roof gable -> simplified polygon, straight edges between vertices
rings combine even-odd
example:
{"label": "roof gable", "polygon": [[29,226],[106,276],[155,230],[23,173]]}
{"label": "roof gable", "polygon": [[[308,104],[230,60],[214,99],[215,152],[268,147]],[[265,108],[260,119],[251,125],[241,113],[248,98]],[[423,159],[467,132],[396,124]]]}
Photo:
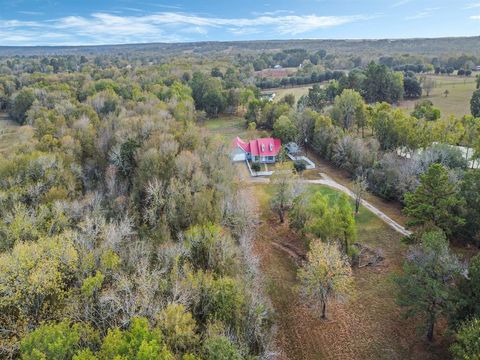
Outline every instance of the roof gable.
{"label": "roof gable", "polygon": [[254,156],[277,156],[281,148],[281,142],[279,139],[271,138],[264,138],[252,140],[248,143],[245,142],[238,137],[234,141],[234,147],[238,147]]}
{"label": "roof gable", "polygon": [[245,151],[250,153],[250,144],[245,142],[238,137],[236,137],[236,138],[234,141],[234,147],[238,147]]}

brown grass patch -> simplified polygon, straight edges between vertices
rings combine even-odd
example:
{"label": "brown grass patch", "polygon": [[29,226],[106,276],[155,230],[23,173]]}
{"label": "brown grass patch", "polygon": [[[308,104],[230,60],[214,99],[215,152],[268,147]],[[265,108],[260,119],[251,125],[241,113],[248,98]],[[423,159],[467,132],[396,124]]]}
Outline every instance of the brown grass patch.
{"label": "brown grass patch", "polygon": [[267,289],[276,313],[276,321],[278,325],[277,344],[281,350],[280,359],[440,359],[447,357],[444,343],[429,345],[424,342],[422,336],[416,333],[416,321],[402,319],[401,312],[394,300],[394,285],[390,279],[392,273],[399,270],[406,247],[399,241],[401,237],[379,219],[366,212],[358,217],[358,241],[373,247],[381,247],[384,251],[386,259],[379,267],[358,269],[354,271],[356,295],[345,304],[332,303],[329,308],[329,320],[324,321],[319,318],[316,311],[306,304],[300,295],[296,276],[297,262],[289,249],[296,253],[302,254],[306,252],[306,246],[303,240],[289,229],[287,224],[280,224],[269,208],[268,203],[269,198],[267,186],[258,184],[247,187],[251,198],[256,200],[256,211],[260,211],[255,244],[255,251],[260,256]]}

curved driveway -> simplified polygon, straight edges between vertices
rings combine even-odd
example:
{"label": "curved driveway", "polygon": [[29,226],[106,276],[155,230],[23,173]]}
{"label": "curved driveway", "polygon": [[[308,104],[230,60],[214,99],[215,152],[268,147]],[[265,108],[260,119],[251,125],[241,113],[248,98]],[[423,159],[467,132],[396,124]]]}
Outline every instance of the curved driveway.
{"label": "curved driveway", "polygon": [[[396,222],[383,212],[373,205],[365,200],[361,200],[362,205],[378,217],[393,229],[403,235],[408,236],[413,233],[404,227]],[[308,180],[304,179],[300,180],[302,183],[311,184],[317,184],[327,186],[333,188],[342,192],[353,198],[355,198],[354,194],[351,190],[332,179],[324,173],[320,173],[323,179],[313,180]],[[265,177],[249,177],[249,182],[254,183],[270,183],[269,179]]]}

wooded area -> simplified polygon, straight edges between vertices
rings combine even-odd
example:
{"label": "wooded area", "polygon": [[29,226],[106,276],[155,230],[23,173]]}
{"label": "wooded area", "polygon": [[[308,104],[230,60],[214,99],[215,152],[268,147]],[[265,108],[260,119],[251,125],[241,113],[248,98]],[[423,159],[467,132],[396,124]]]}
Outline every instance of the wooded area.
{"label": "wooded area", "polygon": [[[473,70],[480,62],[476,47],[466,55],[455,55],[449,39],[392,41],[386,54],[384,41],[308,41],[271,43],[271,50],[260,42],[234,44],[250,51],[212,53],[225,44],[138,45],[142,51],[131,53],[131,46],[50,49],[59,55],[42,55],[42,49],[30,49],[32,56],[9,56],[19,49],[0,48],[0,83],[1,139],[0,166],[0,357],[8,359],[265,359],[281,352],[276,337],[277,319],[254,247],[260,218],[245,194],[245,186],[230,158],[231,145],[213,131],[226,116],[235,116],[225,137],[267,135],[299,144],[304,150],[344,171],[354,183],[355,203],[342,193],[333,199],[318,191],[307,191],[303,185],[304,170],[285,160],[284,153],[269,184],[269,208],[275,233],[287,233],[303,242],[307,250],[296,274],[300,294],[320,318],[335,318],[330,306],[362,294],[354,294],[362,249],[376,254],[372,267],[384,260],[383,251],[373,251],[361,242],[369,232],[358,235],[362,200],[368,193],[401,205],[413,235],[404,238],[403,269],[394,268],[395,307],[431,342],[442,336],[439,358],[472,359],[479,355],[480,213],[480,173],[475,163],[480,157],[480,90],[470,93],[470,114],[446,115],[428,99],[434,85],[429,81],[435,73],[458,79],[475,79],[479,89],[480,79]],[[261,96],[260,88],[300,84],[313,84],[307,94],[298,99],[288,94],[273,102]],[[259,78],[257,72],[276,65],[296,68],[286,80]],[[415,102],[413,109],[405,110],[397,105],[406,98]],[[365,54],[373,45],[380,55]],[[458,42],[463,48],[477,37]],[[181,54],[194,45],[194,54]],[[361,47],[365,52],[353,53],[351,49]]]}

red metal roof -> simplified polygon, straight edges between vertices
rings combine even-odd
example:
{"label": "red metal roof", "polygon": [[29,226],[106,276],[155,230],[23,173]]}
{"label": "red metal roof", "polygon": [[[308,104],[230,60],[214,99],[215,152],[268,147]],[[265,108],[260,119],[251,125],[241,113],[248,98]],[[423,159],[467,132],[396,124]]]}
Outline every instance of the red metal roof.
{"label": "red metal roof", "polygon": [[279,139],[271,138],[267,138],[257,139],[253,140],[248,143],[245,142],[238,137],[234,141],[234,146],[242,148],[244,151],[248,152],[253,156],[277,156],[281,148],[281,142]]}
{"label": "red metal roof", "polygon": [[234,147],[239,147],[243,149],[244,151],[249,152],[250,152],[250,147],[249,143],[247,143],[242,140],[238,137],[236,137],[236,139],[234,141]]}

